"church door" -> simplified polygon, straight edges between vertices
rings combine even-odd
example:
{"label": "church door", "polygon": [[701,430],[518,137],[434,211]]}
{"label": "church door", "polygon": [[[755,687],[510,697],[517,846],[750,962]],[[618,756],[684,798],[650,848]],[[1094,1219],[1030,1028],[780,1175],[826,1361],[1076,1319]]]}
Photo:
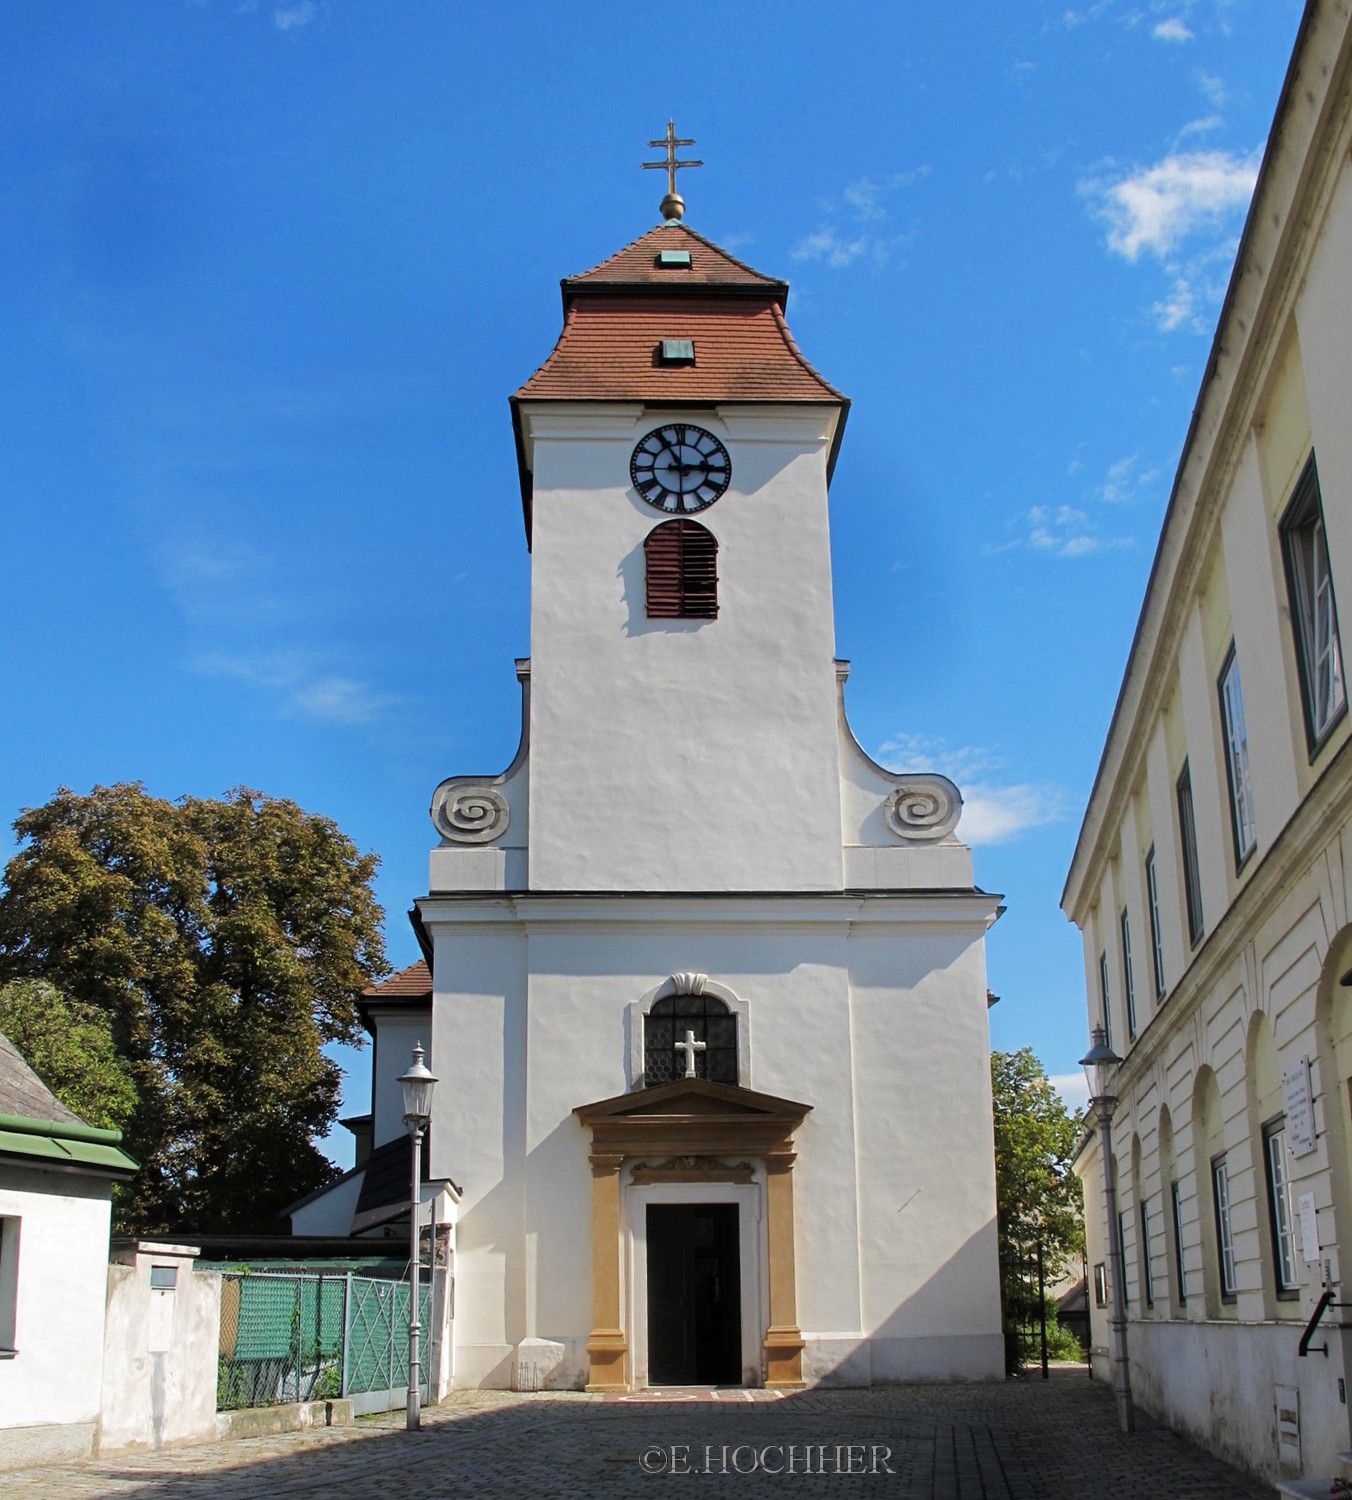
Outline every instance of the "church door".
{"label": "church door", "polygon": [[739,1211],[736,1203],[647,1205],[648,1380],[651,1385],[710,1385],[741,1384]]}

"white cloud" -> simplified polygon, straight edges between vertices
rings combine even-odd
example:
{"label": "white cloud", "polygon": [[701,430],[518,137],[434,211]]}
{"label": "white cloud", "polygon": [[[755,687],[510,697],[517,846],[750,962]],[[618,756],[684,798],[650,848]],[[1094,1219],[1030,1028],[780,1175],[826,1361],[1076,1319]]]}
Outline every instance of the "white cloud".
{"label": "white cloud", "polygon": [[1070,1111],[1077,1111],[1084,1109],[1088,1102],[1088,1083],[1082,1069],[1071,1073],[1050,1075],[1049,1081]]}
{"label": "white cloud", "polygon": [[789,251],[790,259],[805,261],[824,261],[833,268],[845,268],[865,253],[869,246],[869,238],[864,234],[849,240],[842,239],[834,228],[823,227],[799,240]]}
{"label": "white cloud", "polygon": [[301,28],[311,23],[318,16],[318,7],[314,0],[298,0],[298,3],[288,6],[280,6],[274,10],[273,17],[274,25],[283,32]]}
{"label": "white cloud", "polygon": [[1223,80],[1218,76],[1199,72],[1197,79],[1198,87],[1215,109],[1222,109],[1229,102],[1229,94],[1228,89]]}
{"label": "white cloud", "polygon": [[896,191],[913,185],[930,175],[929,165],[923,165],[913,170],[892,174],[880,180],[864,177],[849,185],[842,192],[842,200],[854,213],[855,218],[861,222],[885,218],[887,214],[886,200]]}
{"label": "white cloud", "polygon": [[286,716],[295,715],[321,722],[351,726],[368,723],[377,718],[394,701],[375,692],[370,686],[354,678],[327,673],[314,654],[298,650],[217,650],[198,655],[192,666],[203,675],[231,678],[269,691],[282,699]]}
{"label": "white cloud", "polygon": [[1258,173],[1259,153],[1243,157],[1220,151],[1171,154],[1152,166],[1139,169],[1116,181],[1082,183],[1081,192],[1097,200],[1099,213],[1108,223],[1107,245],[1115,253],[1135,262],[1144,250],[1163,260],[1186,238],[1225,228],[1247,208]]}
{"label": "white cloud", "polygon": [[1184,125],[1178,133],[1177,139],[1181,141],[1193,135],[1208,133],[1222,127],[1224,123],[1223,116],[1216,114],[1191,121]]}
{"label": "white cloud", "polygon": [[997,542],[989,542],[982,548],[985,555],[994,555],[1021,547],[1048,555],[1066,559],[1075,559],[1103,551],[1116,550],[1132,546],[1132,538],[1125,536],[1105,536],[1098,531],[1097,524],[1087,511],[1063,504],[1058,506],[1038,505],[1016,514],[1007,524],[1008,529],[1018,534]]}
{"label": "white cloud", "polygon": [[994,748],[981,746],[951,746],[941,737],[900,733],[886,742],[878,751],[878,762],[897,772],[937,771],[957,783],[965,801],[957,834],[972,847],[1005,842],[1031,829],[1061,820],[1069,809],[1069,798],[1059,788],[1031,783],[1002,784],[997,775],[1006,763]]}
{"label": "white cloud", "polygon": [[1152,29],[1152,36],[1157,40],[1174,43],[1180,43],[1192,40],[1194,35],[1181,17],[1173,17],[1157,23]]}

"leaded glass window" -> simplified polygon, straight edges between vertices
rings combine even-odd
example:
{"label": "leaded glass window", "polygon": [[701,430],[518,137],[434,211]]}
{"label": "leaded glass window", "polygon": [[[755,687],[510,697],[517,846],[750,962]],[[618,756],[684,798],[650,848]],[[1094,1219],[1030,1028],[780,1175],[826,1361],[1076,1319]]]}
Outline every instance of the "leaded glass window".
{"label": "leaded glass window", "polygon": [[732,1085],[738,1084],[736,1018],[724,1002],[710,995],[685,995],[668,996],[655,1002],[644,1019],[644,1086],[673,1082],[687,1076],[687,1060],[693,1050],[687,1046],[687,1032],[693,1045],[694,1077]]}

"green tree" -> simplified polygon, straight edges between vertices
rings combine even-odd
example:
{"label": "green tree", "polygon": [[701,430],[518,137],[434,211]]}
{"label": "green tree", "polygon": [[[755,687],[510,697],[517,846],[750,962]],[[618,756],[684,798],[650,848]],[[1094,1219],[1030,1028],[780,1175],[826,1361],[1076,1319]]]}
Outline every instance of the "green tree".
{"label": "green tree", "polygon": [[1081,1184],[1069,1167],[1083,1128],[1079,1115],[1068,1110],[1033,1051],[1026,1047],[1014,1052],[992,1052],[992,1073],[998,1226],[1001,1264],[1007,1267],[1032,1259],[1042,1245],[1046,1279],[1050,1284],[1064,1276],[1084,1246]]}
{"label": "green tree", "polygon": [[128,1062],[118,1052],[108,1015],[97,1007],[70,1000],[48,982],[34,980],[16,980],[0,988],[0,1030],[53,1094],[87,1123],[100,1128],[125,1128],[135,1111],[139,1099]]}
{"label": "green tree", "polygon": [[360,990],[387,971],[381,933],[382,913],[369,886],[377,866],[329,820],[243,788],[218,800],[153,798],[138,784],[119,784],[81,796],[63,788],[45,805],[24,811],[14,825],[21,843],[0,884],[0,980],[41,979],[105,1015],[139,1096],[127,1126],[127,1147],[143,1165],[124,1216],[127,1228],[143,1233],[268,1227],[282,1204],[330,1179],[334,1170],[312,1143],[336,1118],[341,1071],[323,1052],[325,1044],[362,1042],[355,1002]]}

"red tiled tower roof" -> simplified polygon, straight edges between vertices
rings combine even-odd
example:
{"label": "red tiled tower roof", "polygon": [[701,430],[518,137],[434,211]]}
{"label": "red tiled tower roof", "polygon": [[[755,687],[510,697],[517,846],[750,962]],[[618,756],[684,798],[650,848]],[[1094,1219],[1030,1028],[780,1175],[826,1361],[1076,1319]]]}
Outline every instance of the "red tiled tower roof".
{"label": "red tiled tower roof", "polygon": [[431,972],[425,960],[421,959],[386,979],[363,990],[362,999],[385,1001],[412,998],[416,999],[430,996],[433,986]]}
{"label": "red tiled tower roof", "polygon": [[[828,462],[828,477],[833,468],[850,402],[803,358],[785,322],[788,284],[758,272],[682,224],[668,223],[653,229],[590,270],[561,281],[565,324],[551,355],[511,399],[528,538],[530,531],[532,481],[521,418],[522,402],[639,402],[667,407],[724,403],[829,405],[840,409]],[[660,355],[662,342],[675,339],[693,343],[693,362],[665,363]],[[662,264],[663,252],[684,252],[690,264]]]}

